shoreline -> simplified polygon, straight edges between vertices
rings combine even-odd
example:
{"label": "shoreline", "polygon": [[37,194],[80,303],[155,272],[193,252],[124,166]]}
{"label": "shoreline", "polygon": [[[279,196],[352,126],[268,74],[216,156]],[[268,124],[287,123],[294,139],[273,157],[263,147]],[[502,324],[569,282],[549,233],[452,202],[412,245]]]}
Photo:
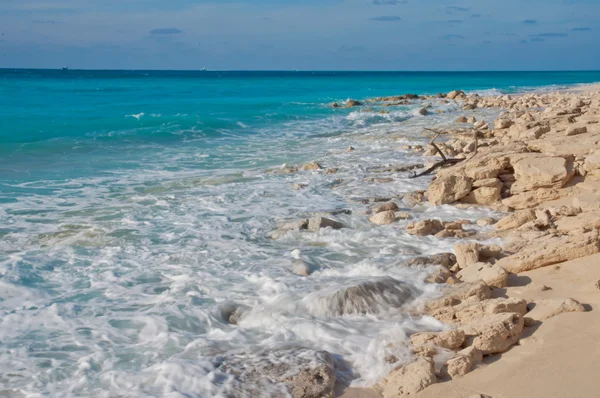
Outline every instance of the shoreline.
{"label": "shoreline", "polygon": [[[505,114],[487,129],[482,128],[480,143],[487,144],[466,160],[439,171],[427,190],[431,204],[455,204],[467,198],[468,205],[483,206],[508,213],[488,236],[466,237],[454,248],[459,264],[448,267],[449,274],[463,281],[452,280],[446,299],[471,283],[479,292],[487,290],[476,284],[483,279],[490,292],[462,297],[457,305],[452,300],[434,301],[434,307],[424,309],[454,330],[463,332],[462,341],[449,349],[447,332],[420,333],[412,337],[414,361],[400,366],[376,386],[368,389],[348,388],[337,393],[346,398],[402,396],[406,394],[427,397],[471,397],[504,396],[508,397],[591,396],[595,391],[589,379],[593,356],[589,353],[600,348],[580,326],[600,331],[600,324],[591,313],[600,303],[600,269],[593,268],[600,259],[598,233],[600,226],[600,161],[600,109],[600,84],[582,84],[565,90],[528,92],[494,97],[480,97],[486,107],[505,109]],[[482,258],[482,246],[474,242],[499,237],[503,240],[501,251],[494,256]],[[582,357],[566,356],[562,349],[565,345]],[[467,105],[475,95],[465,96],[459,102]],[[446,134],[450,139],[469,140],[456,134]],[[458,177],[471,179],[467,189]],[[444,152],[448,149],[445,143],[440,145]],[[560,379],[553,378],[551,374],[561,374]],[[523,367],[528,370],[521,372],[515,370]]]}

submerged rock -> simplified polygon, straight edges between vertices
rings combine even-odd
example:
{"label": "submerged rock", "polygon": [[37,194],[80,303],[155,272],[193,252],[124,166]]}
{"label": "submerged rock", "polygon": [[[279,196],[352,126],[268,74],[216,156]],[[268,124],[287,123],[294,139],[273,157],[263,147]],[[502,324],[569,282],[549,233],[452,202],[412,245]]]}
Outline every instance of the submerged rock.
{"label": "submerged rock", "polygon": [[309,276],[313,271],[313,267],[308,263],[301,259],[293,259],[292,262],[291,269],[294,274],[301,276]]}
{"label": "submerged rock", "polygon": [[289,348],[250,354],[231,355],[221,360],[219,370],[235,376],[237,384],[236,391],[232,391],[230,396],[249,398],[267,396],[271,397],[290,396],[294,398],[335,398],[334,388],[336,377],[333,359],[327,351],[319,351],[303,348]]}
{"label": "submerged rock", "polygon": [[310,313],[316,316],[339,316],[349,314],[372,314],[377,313],[384,309],[393,308],[398,308],[413,298],[414,294],[410,286],[405,283],[389,277],[383,277],[342,288],[332,291],[329,289],[308,295],[304,300]]}
{"label": "submerged rock", "polygon": [[373,223],[379,225],[385,225],[394,223],[396,220],[396,216],[394,212],[395,211],[390,210],[388,211],[379,212],[368,219]]}
{"label": "submerged rock", "polygon": [[299,220],[282,223],[278,226],[277,230],[271,233],[270,237],[275,240],[280,238],[290,231],[295,231],[304,230],[308,229],[309,223],[309,219],[301,219]]}
{"label": "submerged rock", "polygon": [[318,232],[321,228],[325,228],[329,227],[333,229],[339,229],[344,228],[343,224],[339,222],[325,217],[318,216],[310,218],[307,229],[311,232]]}
{"label": "submerged rock", "polygon": [[231,303],[224,303],[219,308],[219,313],[222,319],[229,324],[236,325],[246,312],[247,313],[251,308],[243,304]]}

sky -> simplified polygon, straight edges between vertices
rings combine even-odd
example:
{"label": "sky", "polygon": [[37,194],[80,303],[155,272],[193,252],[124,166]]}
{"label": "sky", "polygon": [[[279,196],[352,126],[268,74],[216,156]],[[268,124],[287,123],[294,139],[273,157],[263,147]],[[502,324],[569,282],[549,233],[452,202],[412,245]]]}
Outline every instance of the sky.
{"label": "sky", "polygon": [[600,69],[600,0],[228,0],[0,0],[0,68],[57,68],[68,65],[72,69],[197,69],[204,67],[214,70],[594,70]]}

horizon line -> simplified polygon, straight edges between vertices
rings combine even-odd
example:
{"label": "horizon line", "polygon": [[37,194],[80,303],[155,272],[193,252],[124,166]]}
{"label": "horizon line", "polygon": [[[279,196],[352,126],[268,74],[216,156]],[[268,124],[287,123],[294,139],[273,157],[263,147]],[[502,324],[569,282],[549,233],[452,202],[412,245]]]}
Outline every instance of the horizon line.
{"label": "horizon line", "polygon": [[541,70],[535,69],[494,69],[486,70],[482,69],[468,70],[394,70],[390,69],[374,70],[346,70],[324,69],[304,69],[300,70],[284,69],[212,69],[205,70],[199,69],[135,69],[103,68],[96,69],[94,68],[69,68],[63,71],[63,67],[51,68],[4,67],[0,67],[0,71],[13,70],[19,71],[23,70],[46,71],[62,71],[66,72],[75,71],[94,71],[98,72],[107,71],[140,72],[284,72],[295,73],[318,72],[335,72],[358,73],[478,73],[501,72],[510,72],[514,73],[525,72],[540,72],[544,73],[553,72],[600,72],[600,69],[545,69]]}

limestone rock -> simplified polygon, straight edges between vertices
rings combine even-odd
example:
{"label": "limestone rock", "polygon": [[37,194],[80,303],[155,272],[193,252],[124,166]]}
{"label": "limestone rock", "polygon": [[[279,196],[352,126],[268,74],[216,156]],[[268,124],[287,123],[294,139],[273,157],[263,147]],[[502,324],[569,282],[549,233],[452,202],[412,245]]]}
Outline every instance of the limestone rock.
{"label": "limestone rock", "polygon": [[381,384],[383,398],[396,398],[403,395],[411,395],[416,394],[437,381],[433,361],[428,358],[419,357],[415,361],[400,367],[391,372]]}
{"label": "limestone rock", "polygon": [[475,242],[469,243],[459,243],[454,246],[455,251],[457,260],[458,268],[463,269],[479,261],[479,244]]}
{"label": "limestone rock", "polygon": [[484,218],[482,218],[477,220],[476,223],[477,225],[482,227],[492,225],[496,223],[497,222],[494,218],[488,217]]}
{"label": "limestone rock", "polygon": [[461,117],[457,118],[456,123],[467,123],[468,121],[467,117],[465,116],[459,116]]}
{"label": "limestone rock", "polygon": [[454,378],[465,375],[471,371],[474,365],[473,360],[471,357],[463,355],[456,355],[447,362],[447,372],[450,377]]}
{"label": "limestone rock", "polygon": [[237,325],[239,321],[246,313],[250,311],[250,307],[242,304],[232,303],[224,303],[219,308],[219,312],[222,319],[226,322],[233,325]]}
{"label": "limestone rock", "polygon": [[322,168],[320,164],[314,161],[303,165],[301,168],[302,171],[312,171],[321,170]]}
{"label": "limestone rock", "polygon": [[411,223],[407,226],[407,232],[412,235],[423,236],[435,235],[436,234],[444,229],[444,228],[440,220],[424,220]]}
{"label": "limestone rock", "polygon": [[429,111],[425,108],[423,107],[418,110],[418,114],[422,115],[424,116],[429,114]]}
{"label": "limestone rock", "polygon": [[448,204],[452,203],[466,196],[471,191],[472,185],[472,179],[468,177],[460,175],[457,176],[453,175],[447,175],[445,176],[439,177],[429,185],[428,191],[428,195],[430,203],[435,205]]}
{"label": "limestone rock", "polygon": [[346,101],[346,107],[350,107],[361,106],[362,104],[362,103],[356,100],[350,99]]}
{"label": "limestone rock", "polygon": [[465,93],[461,90],[456,90],[449,92],[446,96],[446,98],[450,99],[454,99],[465,96]]}
{"label": "limestone rock", "polygon": [[586,310],[584,306],[575,300],[570,298],[565,298],[561,299],[548,299],[536,300],[528,307],[533,308],[525,315],[525,325],[530,326],[565,312],[585,312]]}
{"label": "limestone rock", "polygon": [[531,157],[529,158],[524,158],[518,161],[513,165],[515,172],[516,181],[511,188],[511,192],[518,192],[529,191],[541,188],[562,188],[570,179],[574,175],[573,164],[562,157]]}
{"label": "limestone rock", "polygon": [[549,235],[535,240],[535,244],[526,246],[521,251],[517,253],[499,260],[496,264],[511,273],[519,273],[550,265],[591,255],[600,252],[600,242],[597,229],[592,231],[575,234],[574,235],[556,236]]}
{"label": "limestone rock", "polygon": [[373,209],[374,213],[379,213],[387,211],[398,211],[399,209],[397,204],[393,202],[390,202],[375,206]]}
{"label": "limestone rock", "polygon": [[323,217],[318,216],[310,218],[307,229],[312,232],[318,232],[321,228],[325,228],[329,227],[333,229],[339,229],[344,228],[344,225],[340,222]]}
{"label": "limestone rock", "polygon": [[489,355],[504,352],[518,341],[524,326],[524,321],[522,316],[516,313],[503,313],[488,316],[482,319],[460,327],[466,333],[468,342],[472,342],[472,346],[481,351],[483,355]]}
{"label": "limestone rock", "polygon": [[424,257],[419,257],[407,260],[407,266],[417,266],[440,265],[445,268],[449,268],[456,263],[456,256],[452,253],[441,253],[433,255]]}
{"label": "limestone rock", "polygon": [[460,280],[467,282],[471,282],[479,280],[483,280],[488,286],[498,288],[506,287],[507,283],[508,273],[501,266],[478,262],[467,267],[461,270],[457,275]]}
{"label": "limestone rock", "polygon": [[292,231],[307,230],[309,223],[309,219],[301,219],[296,221],[288,222],[280,224],[277,230],[270,234],[271,239],[279,239],[288,232]]}
{"label": "limestone rock", "polygon": [[312,272],[313,267],[302,259],[293,259],[292,261],[292,265],[291,269],[294,274],[301,276],[309,276]]}
{"label": "limestone rock", "polygon": [[528,209],[517,211],[506,217],[500,220],[495,226],[497,229],[504,230],[508,230],[517,228],[527,223],[536,219],[535,211]]}
{"label": "limestone rock", "polygon": [[499,183],[497,186],[491,187],[484,187],[478,188],[470,192],[470,193],[460,200],[462,203],[473,204],[486,205],[490,205],[495,203],[501,201],[501,187]]}
{"label": "limestone rock", "polygon": [[368,219],[373,223],[379,225],[385,225],[393,223],[396,221],[396,216],[394,212],[390,210],[388,211],[379,212]]}
{"label": "limestone rock", "polygon": [[566,132],[566,136],[573,136],[581,134],[584,134],[588,132],[588,130],[586,126],[582,126],[580,127],[574,127],[568,128]]}
{"label": "limestone rock", "polygon": [[523,316],[527,311],[527,301],[517,298],[497,298],[485,300],[478,302],[469,302],[451,307],[451,306],[438,308],[431,312],[430,315],[442,322],[447,323],[461,324],[468,323],[475,321],[489,315],[504,313],[517,313]]}
{"label": "limestone rock", "polygon": [[465,335],[463,331],[457,329],[440,332],[426,332],[413,334],[410,339],[412,345],[417,346],[428,344],[452,350],[458,349],[463,343],[465,339]]}
{"label": "limestone rock", "polygon": [[[219,366],[220,370],[235,375],[243,385],[244,389],[248,396],[258,397],[264,395],[266,385],[272,385],[276,383],[282,383],[286,391],[279,394],[284,397],[288,394],[293,398],[335,398],[334,390],[336,378],[333,359],[327,351],[317,351],[308,349],[292,348],[274,351],[266,351],[249,355],[239,354],[224,357]],[[239,396],[239,391],[233,391],[226,396]]]}
{"label": "limestone rock", "polygon": [[335,289],[327,288],[321,291],[307,295],[303,300],[311,314],[317,316],[339,316],[347,314],[373,314],[391,308],[398,308],[413,298],[414,294],[410,286],[402,282],[389,277],[382,277],[352,285]]}
{"label": "limestone rock", "polygon": [[472,188],[491,187],[489,188],[497,187],[501,187],[502,183],[498,178],[486,178],[488,179],[475,180],[472,185],[474,187]]}
{"label": "limestone rock", "polygon": [[494,128],[497,129],[505,129],[510,127],[514,124],[513,123],[511,120],[505,119],[496,119],[494,123]]}
{"label": "limestone rock", "polygon": [[488,299],[491,297],[491,289],[482,281],[471,283],[461,283],[457,285],[448,286],[444,291],[442,297],[428,301],[425,305],[426,311],[431,312],[444,307],[453,307],[465,303],[472,303]]}
{"label": "limestone rock", "polygon": [[468,118],[467,123],[473,124],[477,122],[477,119],[473,116],[472,116]]}
{"label": "limestone rock", "polygon": [[413,207],[419,204],[423,201],[424,197],[424,193],[419,191],[415,191],[417,192],[410,192],[404,195],[402,199],[404,203],[410,207]]}

